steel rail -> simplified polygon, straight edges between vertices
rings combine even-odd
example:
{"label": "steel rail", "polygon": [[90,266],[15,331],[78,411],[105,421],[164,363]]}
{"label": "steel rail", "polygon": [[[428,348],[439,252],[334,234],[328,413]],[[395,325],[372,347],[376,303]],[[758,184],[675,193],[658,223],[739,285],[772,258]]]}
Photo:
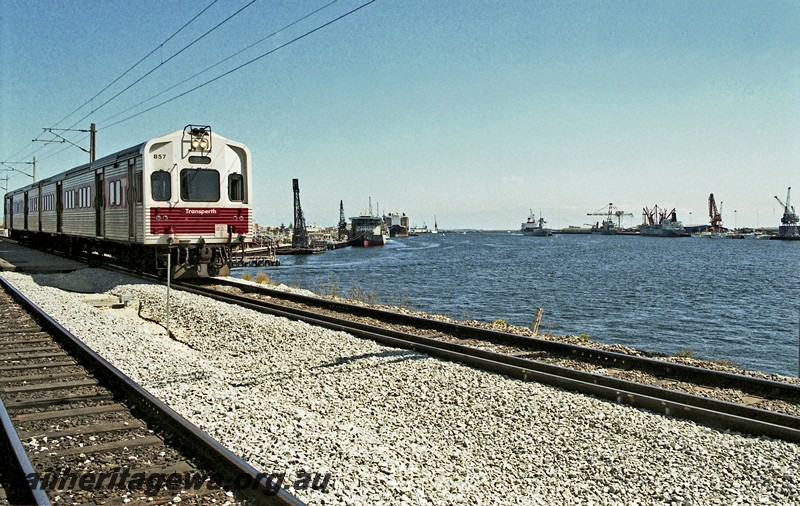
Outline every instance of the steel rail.
{"label": "steel rail", "polygon": [[688,381],[695,384],[719,388],[733,388],[749,394],[800,403],[800,385],[720,371],[617,352],[598,349],[579,345],[498,331],[367,307],[245,284],[229,280],[215,278],[210,282],[238,288],[245,292],[265,294],[277,298],[376,319],[388,322],[453,334],[463,338],[470,338],[523,347],[532,351],[551,352],[603,366],[626,370],[635,370],[651,374],[657,377]]}
{"label": "steel rail", "polygon": [[20,439],[14,427],[13,423],[4,403],[0,399],[0,424],[3,429],[0,433],[0,448],[9,449],[0,460],[4,465],[4,472],[8,474],[8,482],[12,485],[12,489],[7,491],[11,503],[28,504],[40,506],[50,506],[51,503],[45,491],[38,487],[33,486],[33,482],[28,479],[36,474]]}
{"label": "steel rail", "polygon": [[548,364],[455,343],[392,330],[324,315],[301,309],[287,307],[238,295],[220,292],[188,283],[175,283],[174,288],[270,314],[304,322],[334,330],[346,332],[391,346],[408,349],[528,381],[535,381],[595,396],[670,416],[691,420],[708,426],[761,436],[765,436],[800,442],[800,418],[793,416],[662,388]]}
{"label": "steel rail", "polygon": [[[732,388],[753,395],[800,403],[800,385],[693,366],[562,342],[492,330],[352,304],[241,283],[221,278],[213,278],[213,283],[236,287],[246,292],[265,294],[277,298],[381,320],[388,322],[429,329],[462,337],[519,346],[535,351],[549,352],[603,366],[626,370],[637,370],[657,377],[688,381],[694,384],[718,388]],[[127,267],[105,263],[102,267],[157,282],[163,282],[163,278],[156,275],[136,272]]]}
{"label": "steel rail", "polygon": [[249,464],[148,392],[126,375],[95,352],[43,311],[6,280],[0,277],[0,285],[29,311],[36,315],[43,327],[50,332],[76,359],[123,396],[133,402],[157,425],[174,437],[170,442],[177,442],[215,475],[228,483],[237,483],[238,492],[257,504],[302,506],[306,504],[282,488],[275,491],[265,476]]}

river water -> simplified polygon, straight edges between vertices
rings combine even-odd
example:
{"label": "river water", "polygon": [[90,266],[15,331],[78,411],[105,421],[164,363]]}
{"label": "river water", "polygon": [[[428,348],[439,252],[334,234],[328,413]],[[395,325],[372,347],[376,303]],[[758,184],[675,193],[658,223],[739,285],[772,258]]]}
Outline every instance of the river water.
{"label": "river water", "polygon": [[447,233],[392,239],[384,247],[340,249],[310,256],[281,256],[282,267],[235,269],[233,276],[266,271],[273,280],[325,293],[334,285],[344,297],[354,290],[373,294],[379,303],[403,306],[427,312],[491,322],[500,319],[512,324],[530,327],[538,306],[545,309],[540,331],[556,334],[589,334],[594,341],[617,344],[670,355],[685,351],[700,359],[725,359],[747,369],[797,376],[800,332],[800,242],[783,241],[583,235],[556,235],[545,238],[523,236],[517,233]]}

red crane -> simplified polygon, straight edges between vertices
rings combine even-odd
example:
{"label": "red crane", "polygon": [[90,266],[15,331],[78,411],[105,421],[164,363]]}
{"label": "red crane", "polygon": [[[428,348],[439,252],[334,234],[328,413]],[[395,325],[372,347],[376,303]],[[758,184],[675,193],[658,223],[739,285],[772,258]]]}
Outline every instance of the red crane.
{"label": "red crane", "polygon": [[721,215],[717,208],[713,193],[709,197],[708,201],[709,209],[709,213],[711,228],[712,232],[717,232],[721,231],[721,226],[722,220]]}

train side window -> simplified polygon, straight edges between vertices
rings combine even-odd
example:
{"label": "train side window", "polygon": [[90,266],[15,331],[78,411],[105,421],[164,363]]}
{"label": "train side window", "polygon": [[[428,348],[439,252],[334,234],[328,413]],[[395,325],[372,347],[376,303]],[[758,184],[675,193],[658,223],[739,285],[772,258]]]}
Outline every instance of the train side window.
{"label": "train side window", "polygon": [[122,185],[120,180],[118,180],[109,182],[109,194],[108,198],[109,202],[109,206],[114,207],[118,207],[122,206]]}
{"label": "train side window", "polygon": [[134,184],[135,202],[141,204],[142,202],[142,173],[140,172],[135,175]]}
{"label": "train side window", "polygon": [[234,201],[244,201],[244,177],[240,174],[230,174],[228,178],[228,186],[229,200],[233,202]]}
{"label": "train side window", "polygon": [[170,173],[166,171],[154,171],[151,176],[152,198],[156,201],[167,201],[171,199],[171,182]]}

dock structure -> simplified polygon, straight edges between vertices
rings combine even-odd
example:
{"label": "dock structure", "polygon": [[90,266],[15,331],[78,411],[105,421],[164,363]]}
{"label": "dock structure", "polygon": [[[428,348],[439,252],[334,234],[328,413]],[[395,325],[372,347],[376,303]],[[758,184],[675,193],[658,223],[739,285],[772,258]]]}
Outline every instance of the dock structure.
{"label": "dock structure", "polygon": [[232,255],[231,262],[232,267],[249,267],[280,266],[280,261],[277,256],[278,248],[277,241],[268,237],[261,237],[259,241],[254,243],[256,246],[240,250]]}
{"label": "dock structure", "polygon": [[280,266],[280,260],[275,256],[259,255],[255,256],[235,257],[232,261],[232,267],[252,267],[275,266]]}
{"label": "dock structure", "polygon": [[800,240],[800,221],[794,207],[790,204],[791,192],[791,187],[789,187],[787,191],[786,201],[784,202],[780,200],[777,196],[773,197],[783,206],[783,215],[781,219],[781,224],[778,229],[778,234],[771,239],[786,240]]}
{"label": "dock structure", "polygon": [[299,255],[318,254],[323,252],[327,249],[323,247],[318,247],[308,246],[310,247],[297,248],[293,246],[281,246],[277,248],[276,254],[281,255]]}
{"label": "dock structure", "polygon": [[294,227],[292,239],[292,248],[297,249],[307,249],[310,245],[310,240],[300,203],[299,186],[299,179],[293,179],[294,209]]}
{"label": "dock structure", "polygon": [[347,224],[345,217],[343,205],[343,201],[340,199],[340,208],[338,228],[338,240],[341,241],[345,240],[348,237]]}

